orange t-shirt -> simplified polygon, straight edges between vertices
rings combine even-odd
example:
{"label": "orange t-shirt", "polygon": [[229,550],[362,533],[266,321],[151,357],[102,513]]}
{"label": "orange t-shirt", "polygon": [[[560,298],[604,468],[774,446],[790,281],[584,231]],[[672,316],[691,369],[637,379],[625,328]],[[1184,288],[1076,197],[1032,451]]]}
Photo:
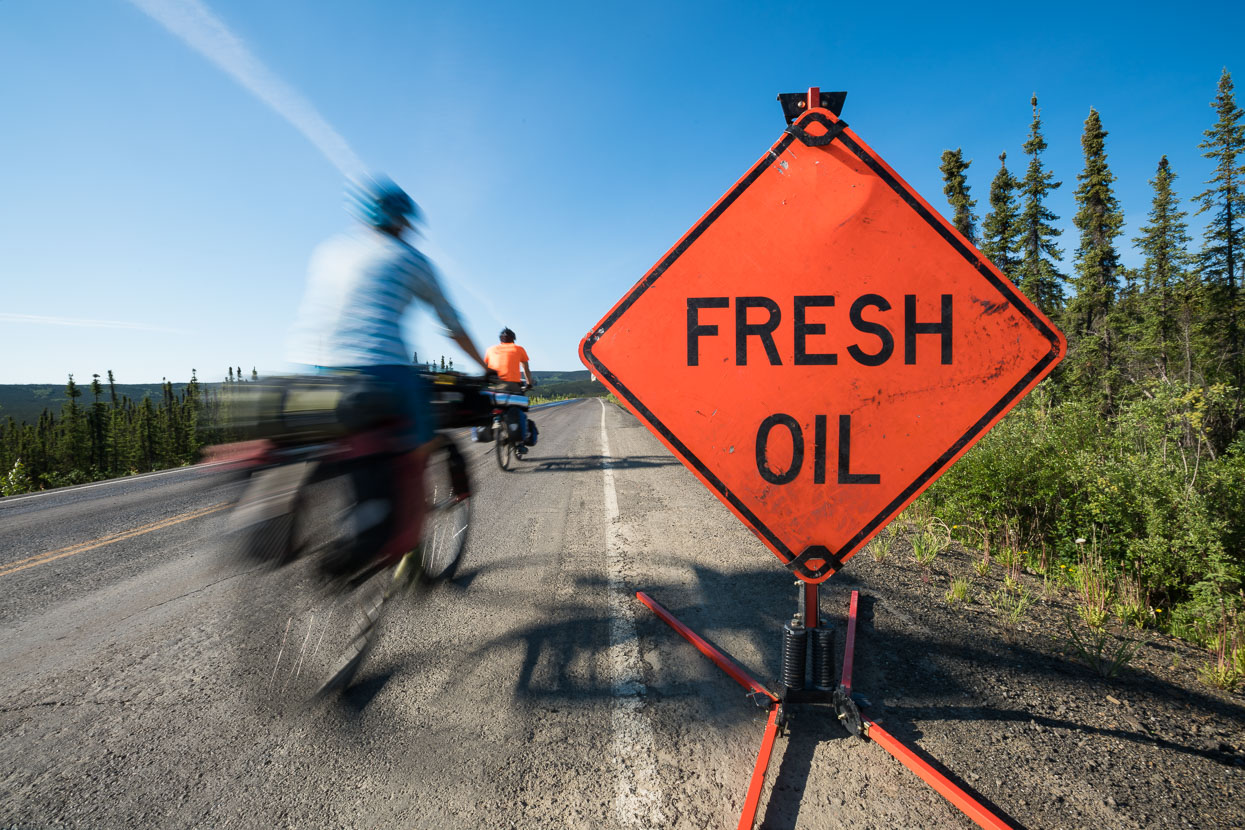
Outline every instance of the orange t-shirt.
{"label": "orange t-shirt", "polygon": [[486,366],[496,372],[502,381],[519,383],[521,379],[520,364],[529,361],[528,355],[523,347],[513,343],[499,343],[488,348],[485,355]]}

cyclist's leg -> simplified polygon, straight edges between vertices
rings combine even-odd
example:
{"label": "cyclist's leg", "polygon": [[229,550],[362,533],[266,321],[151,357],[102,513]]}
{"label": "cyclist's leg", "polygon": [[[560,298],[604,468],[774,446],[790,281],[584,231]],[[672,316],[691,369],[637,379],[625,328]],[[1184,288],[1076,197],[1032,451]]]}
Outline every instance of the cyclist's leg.
{"label": "cyclist's leg", "polygon": [[436,446],[436,434],[430,396],[423,379],[412,366],[387,366],[381,367],[385,377],[391,380],[399,390],[406,425],[402,434],[409,449],[396,460],[393,486],[398,513],[394,535],[385,549],[386,559],[394,562],[417,547],[420,542],[424,520],[424,473],[429,455]]}
{"label": "cyclist's leg", "polygon": [[428,459],[430,444],[400,455],[394,462],[394,476],[392,484],[397,515],[393,534],[383,550],[385,562],[395,563],[405,554],[417,548],[420,541],[425,517],[424,482],[424,472]]}

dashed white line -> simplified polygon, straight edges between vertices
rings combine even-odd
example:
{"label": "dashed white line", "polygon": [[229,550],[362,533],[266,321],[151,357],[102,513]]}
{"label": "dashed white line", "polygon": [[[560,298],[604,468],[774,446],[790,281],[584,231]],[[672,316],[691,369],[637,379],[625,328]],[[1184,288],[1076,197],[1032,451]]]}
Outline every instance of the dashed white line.
{"label": "dashed white line", "polygon": [[622,566],[623,541],[606,424],[606,405],[602,399],[601,438],[604,488],[606,563],[610,625],[609,659],[613,677],[614,708],[611,719],[613,732],[611,758],[616,780],[615,815],[617,826],[647,828],[663,826],[662,795],[655,761],[656,757],[653,733],[642,710],[645,693],[634,615],[634,601],[626,587]]}

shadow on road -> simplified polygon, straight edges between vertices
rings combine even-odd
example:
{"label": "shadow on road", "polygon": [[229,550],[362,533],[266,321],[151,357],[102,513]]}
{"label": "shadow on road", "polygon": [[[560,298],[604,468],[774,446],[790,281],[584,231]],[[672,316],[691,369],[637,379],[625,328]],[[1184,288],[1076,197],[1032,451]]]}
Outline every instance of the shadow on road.
{"label": "shadow on road", "polygon": [[520,471],[537,472],[578,472],[602,470],[607,467],[616,470],[624,470],[673,466],[680,466],[680,461],[668,455],[658,456],[631,456],[620,458],[611,458],[599,455],[575,456],[548,457],[531,456],[514,468]]}
{"label": "shadow on road", "polygon": [[[823,618],[838,629],[835,678],[839,675],[848,595],[853,588],[860,590],[854,686],[876,703],[864,711],[865,718],[885,722],[885,728],[968,792],[976,794],[973,787],[920,748],[922,722],[969,721],[984,733],[1018,724],[1119,739],[1230,764],[1235,754],[1124,726],[1103,726],[1089,711],[1056,716],[1025,708],[964,704],[964,698],[982,696],[981,677],[1009,671],[1012,684],[1040,689],[1059,682],[1062,693],[1099,683],[1084,668],[1065,657],[1008,643],[988,632],[976,637],[922,631],[894,624],[901,611],[891,614],[886,603],[873,601],[869,580],[842,574],[823,590]],[[780,630],[795,607],[795,590],[789,577],[770,568],[728,573],[700,565],[691,584],[648,581],[627,587],[648,592],[686,625],[727,652],[758,680],[777,691],[780,666]],[[610,646],[610,620],[601,618],[599,602],[550,601],[540,622],[485,643],[462,659],[483,661],[494,650],[523,655],[513,686],[515,698],[544,708],[614,696],[609,667],[599,658]],[[645,677],[648,705],[654,709],[692,698],[699,699],[696,715],[701,730],[741,729],[761,740],[757,712],[734,682],[636,600],[636,630],[643,652],[657,652],[659,670]],[[848,738],[831,713],[816,707],[794,708],[795,728],[775,749],[776,775],[763,826],[795,828],[818,744]],[[1126,692],[1183,708],[1189,703],[1239,719],[1245,716],[1242,708],[1209,695],[1200,695],[1146,674],[1126,683]],[[588,596],[609,590],[603,579],[580,579],[570,596]],[[873,746],[859,763],[877,764],[883,751]],[[760,665],[750,665],[740,654],[759,656]],[[907,698],[929,702],[908,705]]]}

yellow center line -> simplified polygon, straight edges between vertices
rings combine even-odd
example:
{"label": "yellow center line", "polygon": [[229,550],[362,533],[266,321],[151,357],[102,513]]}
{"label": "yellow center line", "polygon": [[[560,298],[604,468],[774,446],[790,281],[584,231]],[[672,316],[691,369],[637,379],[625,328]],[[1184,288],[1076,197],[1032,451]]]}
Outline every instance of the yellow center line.
{"label": "yellow center line", "polygon": [[0,577],[94,549],[221,511],[230,507],[230,503],[219,503],[199,510],[155,522],[129,530],[52,551],[39,554],[14,562],[0,568]]}

